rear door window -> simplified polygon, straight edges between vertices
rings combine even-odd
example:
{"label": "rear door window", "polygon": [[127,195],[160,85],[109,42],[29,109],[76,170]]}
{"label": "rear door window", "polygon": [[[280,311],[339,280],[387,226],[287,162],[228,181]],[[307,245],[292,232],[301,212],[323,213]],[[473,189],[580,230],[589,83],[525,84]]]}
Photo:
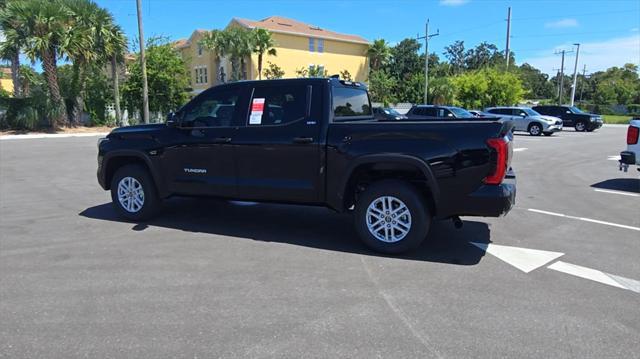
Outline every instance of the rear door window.
{"label": "rear door window", "polygon": [[363,89],[343,87],[333,87],[333,107],[334,117],[337,119],[346,119],[369,118],[372,114],[371,106],[367,92]]}
{"label": "rear door window", "polygon": [[307,112],[307,85],[301,85],[285,86],[279,85],[272,86],[262,86],[254,88],[253,94],[250,105],[251,106],[249,115],[248,126],[283,125],[304,119]]}

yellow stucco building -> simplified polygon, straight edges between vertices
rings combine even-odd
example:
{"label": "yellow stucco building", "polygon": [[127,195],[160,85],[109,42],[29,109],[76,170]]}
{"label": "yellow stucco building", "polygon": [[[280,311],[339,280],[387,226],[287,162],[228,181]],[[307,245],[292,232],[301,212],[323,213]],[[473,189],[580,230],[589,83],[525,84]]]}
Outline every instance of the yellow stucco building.
{"label": "yellow stucco building", "polygon": [[[338,74],[345,70],[349,72],[353,80],[363,82],[367,80],[369,69],[369,63],[367,53],[369,42],[360,36],[338,33],[294,20],[277,16],[273,16],[259,21],[235,18],[231,20],[227,27],[232,26],[240,26],[248,29],[261,28],[270,31],[275,42],[276,56],[265,54],[263,58],[263,76],[269,62],[277,65],[283,70],[285,78],[293,78],[297,77],[296,71],[302,68],[316,67],[326,70],[329,75]],[[231,73],[231,65],[227,58],[218,59],[214,53],[201,47],[198,43],[208,31],[199,29],[193,32],[189,39],[179,40],[175,43],[187,65],[191,78],[191,84],[194,95],[212,86],[228,81]],[[243,79],[253,80],[258,79],[258,56],[254,54],[249,58],[245,59],[245,65],[243,69]]]}

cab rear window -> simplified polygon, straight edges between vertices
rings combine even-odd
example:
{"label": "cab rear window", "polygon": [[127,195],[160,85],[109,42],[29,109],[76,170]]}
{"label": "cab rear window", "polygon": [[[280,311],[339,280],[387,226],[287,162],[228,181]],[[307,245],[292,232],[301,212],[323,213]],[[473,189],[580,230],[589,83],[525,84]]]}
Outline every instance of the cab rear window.
{"label": "cab rear window", "polygon": [[333,107],[334,117],[337,119],[352,119],[360,117],[370,117],[372,114],[372,110],[366,90],[353,88],[337,87],[333,87]]}

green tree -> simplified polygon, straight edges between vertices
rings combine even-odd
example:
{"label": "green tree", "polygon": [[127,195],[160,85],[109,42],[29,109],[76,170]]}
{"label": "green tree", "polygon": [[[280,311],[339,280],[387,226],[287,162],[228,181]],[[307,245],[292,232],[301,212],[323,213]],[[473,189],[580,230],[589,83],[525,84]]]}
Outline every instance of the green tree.
{"label": "green tree", "polygon": [[386,65],[391,57],[391,51],[386,40],[382,39],[376,39],[369,46],[367,50],[367,54],[369,58],[370,62],[370,67],[372,71],[379,70],[381,67]]}
{"label": "green tree", "polygon": [[267,79],[279,79],[283,78],[285,74],[284,70],[275,64],[271,63],[272,62],[267,62],[267,69],[264,70],[264,74]]}
{"label": "green tree", "polygon": [[40,75],[34,69],[27,65],[21,65],[19,74],[20,74],[21,95],[26,97],[30,96],[31,92],[31,88],[34,86],[40,86],[42,83],[42,79]]}
{"label": "green tree", "polygon": [[225,56],[229,56],[232,67],[231,81],[237,81],[243,79],[243,70],[245,63],[245,59],[253,53],[254,47],[253,37],[251,31],[239,26],[233,26],[223,30],[214,30],[209,32],[200,42],[204,47],[214,52],[220,58]]}
{"label": "green tree", "polygon": [[400,81],[407,80],[414,74],[420,71],[423,67],[424,61],[420,61],[420,56],[418,55],[418,51],[421,47],[421,45],[416,39],[408,38],[403,40],[395,46],[391,48],[392,59],[388,67],[390,73]]}
{"label": "green tree", "polygon": [[315,78],[328,77],[328,71],[322,67],[313,65],[308,68],[303,67],[296,70],[297,77],[302,78]]}
{"label": "green tree", "polygon": [[395,89],[397,85],[397,80],[382,68],[381,70],[374,70],[370,72],[369,79],[369,91],[374,102],[381,102],[386,106],[390,103],[394,103],[398,100],[395,95]]}
{"label": "green tree", "polygon": [[452,83],[455,87],[456,95],[456,104],[469,109],[478,108],[483,108],[487,103],[486,94],[489,86],[487,78],[481,72],[478,71],[474,72],[470,72],[458,75],[452,79]]}
{"label": "green tree", "polygon": [[[10,62],[13,86],[13,97],[21,97],[21,89],[22,91],[20,72],[21,67],[20,62],[20,51],[23,45],[22,41],[25,36],[18,36],[13,38],[13,41],[3,41],[0,45],[0,59]],[[0,29],[13,28],[13,31],[20,31],[15,25],[10,12],[5,12],[6,2],[2,1],[0,4]]]}
{"label": "green tree", "polygon": [[525,63],[518,67],[517,68],[517,73],[522,83],[528,97],[534,99],[540,99],[553,98],[554,94],[554,86],[549,80],[549,76],[527,63]]}
{"label": "green tree", "polygon": [[490,69],[485,69],[480,72],[487,80],[488,86],[486,94],[484,106],[515,105],[522,100],[525,92],[521,82],[517,75],[510,72],[500,71],[494,68],[488,68]]}
{"label": "green tree", "polygon": [[465,64],[465,50],[464,41],[456,41],[450,45],[445,47],[444,55],[449,61],[453,68],[455,74],[459,74],[463,71]]}
{"label": "green tree", "polygon": [[24,44],[23,48],[26,55],[33,61],[41,61],[53,109],[51,120],[51,126],[56,127],[68,123],[66,108],[61,95],[57,77],[57,60],[66,53],[69,38],[67,36],[70,27],[71,17],[64,3],[60,0],[22,0],[7,2],[1,16],[10,19],[10,26],[3,26],[4,31],[7,42],[15,44]]}
{"label": "green tree", "polygon": [[340,71],[340,78],[347,81],[353,81],[352,76],[348,70],[344,69],[345,70]]}
{"label": "green tree", "polygon": [[259,80],[261,80],[262,72],[262,67],[263,57],[266,52],[268,55],[277,56],[277,53],[275,48],[275,41],[272,37],[270,32],[264,29],[258,28],[254,28],[251,33],[252,37],[253,53],[256,53],[258,56],[258,70]]}
{"label": "green tree", "polygon": [[429,97],[430,103],[438,105],[450,105],[454,103],[455,99],[455,88],[450,78],[448,77],[436,77],[429,80]]}
{"label": "green tree", "polygon": [[[155,37],[149,39],[146,46],[146,55],[149,96],[149,111],[164,113],[174,111],[186,102],[188,97],[186,91],[189,82],[189,78],[184,61],[176,49],[166,39]],[[130,113],[142,110],[142,75],[139,58],[128,64],[129,76],[124,84],[122,94],[124,102]]]}
{"label": "green tree", "polygon": [[505,63],[504,58],[501,52],[499,52],[496,45],[485,42],[482,42],[474,48],[467,50],[464,54],[464,65],[467,70],[472,70],[481,69],[488,66],[494,66]]}

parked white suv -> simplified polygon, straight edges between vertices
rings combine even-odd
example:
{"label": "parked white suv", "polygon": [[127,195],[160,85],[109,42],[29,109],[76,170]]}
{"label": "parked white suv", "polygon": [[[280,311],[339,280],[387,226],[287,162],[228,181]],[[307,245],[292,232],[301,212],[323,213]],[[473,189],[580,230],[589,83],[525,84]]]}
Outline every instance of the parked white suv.
{"label": "parked white suv", "polygon": [[[639,141],[640,131],[640,118],[635,118],[630,121],[627,133],[627,150],[620,153],[620,158],[621,156],[619,169],[626,172],[629,166],[629,165],[633,165],[640,166],[640,145]],[[637,167],[637,170],[640,171],[640,167]]]}
{"label": "parked white suv", "polygon": [[559,118],[551,116],[542,115],[530,108],[524,107],[491,107],[484,110],[485,113],[498,117],[505,120],[512,120],[515,125],[514,130],[527,132],[533,136],[539,136],[543,134],[550,137],[555,132],[562,131],[563,125],[563,121]]}

